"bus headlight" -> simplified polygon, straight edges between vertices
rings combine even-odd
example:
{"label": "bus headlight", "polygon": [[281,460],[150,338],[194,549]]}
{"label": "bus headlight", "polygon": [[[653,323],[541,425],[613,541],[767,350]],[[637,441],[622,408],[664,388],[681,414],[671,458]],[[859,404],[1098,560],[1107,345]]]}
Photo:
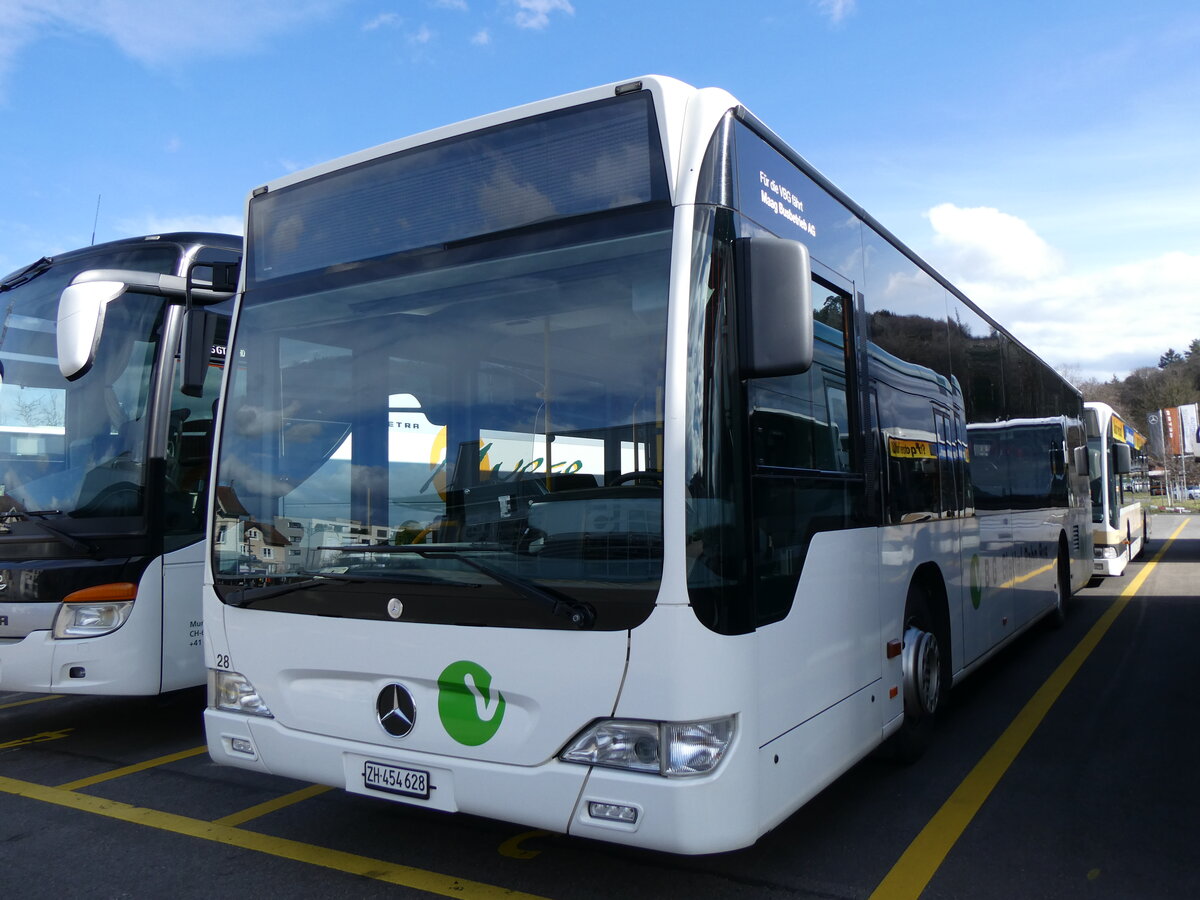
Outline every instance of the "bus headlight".
{"label": "bus headlight", "polygon": [[132,610],[137,588],[133,583],[114,583],[95,586],[73,592],[64,597],[55,616],[52,633],[55,639],[78,639],[102,636],[117,630],[126,622]]}
{"label": "bus headlight", "polygon": [[239,673],[231,671],[210,669],[208,679],[208,705],[213,708],[264,717],[273,718],[272,713],[249,680]]}
{"label": "bus headlight", "polygon": [[101,636],[116,630],[126,621],[133,606],[132,601],[97,604],[62,604],[54,618],[53,633],[55,639],[75,639]]}
{"label": "bus headlight", "polygon": [[1116,547],[1109,545],[1096,545],[1094,548],[1094,556],[1098,559],[1116,559],[1118,555]]}
{"label": "bus headlight", "polygon": [[728,717],[692,722],[658,722],[638,720],[601,720],[594,722],[573,739],[559,755],[560,760],[574,763],[609,767],[668,776],[706,775],[718,766],[735,735],[736,716]]}

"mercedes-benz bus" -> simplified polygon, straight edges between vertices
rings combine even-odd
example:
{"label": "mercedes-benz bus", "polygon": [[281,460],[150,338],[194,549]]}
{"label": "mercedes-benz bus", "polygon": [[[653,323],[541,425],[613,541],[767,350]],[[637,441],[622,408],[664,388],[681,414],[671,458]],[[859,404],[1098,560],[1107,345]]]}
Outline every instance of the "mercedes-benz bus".
{"label": "mercedes-benz bus", "polygon": [[1139,436],[1112,407],[1102,402],[1087,401],[1085,407],[1090,464],[1090,476],[1094,546],[1093,575],[1102,577],[1122,575],[1131,561],[1141,555],[1149,535],[1147,516],[1140,501],[1133,497],[1129,483]]}
{"label": "mercedes-benz bus", "polygon": [[[1042,617],[1055,616],[1091,572],[1081,395],[725,92],[648,77],[571,94],[416,135],[265,184],[249,193],[246,254],[220,416],[205,613],[210,696],[204,724],[214,760],[435,810],[467,812],[574,835],[691,854],[749,845],[873,749],[890,740],[904,756],[919,751],[949,688]],[[1060,422],[1042,444],[977,428],[1029,420]],[[993,465],[981,496],[972,473]]]}
{"label": "mercedes-benz bus", "polygon": [[[0,281],[0,685],[4,691],[149,695],[203,683],[201,583],[214,408],[219,389],[227,330],[198,336],[192,352],[196,385],[187,385],[181,341],[187,315],[182,304],[130,289],[118,296],[113,280],[137,271],[179,281],[211,279],[215,266],[225,272],[241,259],[240,237],[209,233],[172,233],[120,240],[37,260]],[[109,278],[72,288],[75,277],[91,269]],[[215,309],[208,320],[216,327],[221,320]]]}

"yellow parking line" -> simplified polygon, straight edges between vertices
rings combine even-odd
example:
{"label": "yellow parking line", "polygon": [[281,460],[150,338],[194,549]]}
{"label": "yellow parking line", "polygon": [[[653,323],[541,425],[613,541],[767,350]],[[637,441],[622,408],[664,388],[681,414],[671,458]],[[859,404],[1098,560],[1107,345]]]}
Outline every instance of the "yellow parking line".
{"label": "yellow parking line", "polygon": [[199,755],[207,751],[207,745],[163,756],[96,775],[63,784],[58,786],[59,790],[72,791],[139,772],[165,764]]}
{"label": "yellow parking line", "polygon": [[317,795],[331,790],[329,786],[313,784],[307,787],[221,818],[213,820],[213,824],[236,826]]}
{"label": "yellow parking line", "polygon": [[65,695],[48,694],[28,699],[0,705],[0,710],[4,710],[41,702],[63,698]]}
{"label": "yellow parking line", "polygon": [[906,900],[919,897],[962,834],[1062,692],[1115,620],[1142,586],[1164,554],[1191,519],[1185,519],[1153,558],[1138,574],[1028,702],[1004,732],[912,842],[872,894],[870,900]]}
{"label": "yellow parking line", "polygon": [[58,788],[40,785],[0,776],[0,792],[53,804],[134,824],[253,851],[449,897],[486,900],[494,898],[516,898],[520,900],[541,900],[535,896],[491,885],[291,840],[260,834],[235,827],[130,805]]}

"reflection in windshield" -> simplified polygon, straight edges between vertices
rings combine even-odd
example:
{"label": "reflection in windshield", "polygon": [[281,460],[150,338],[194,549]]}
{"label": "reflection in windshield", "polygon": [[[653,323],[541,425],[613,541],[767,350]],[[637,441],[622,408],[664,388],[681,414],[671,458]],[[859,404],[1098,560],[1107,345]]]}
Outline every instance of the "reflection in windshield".
{"label": "reflection in windshield", "polygon": [[[596,608],[596,627],[628,627],[630,614],[613,611],[634,602],[643,618],[657,589],[662,557],[661,440],[669,233],[667,209],[650,232],[639,215],[640,234],[602,234],[570,246],[445,256],[445,267],[401,275],[356,273],[360,281],[274,301],[247,293],[233,361],[218,471],[214,551],[218,581],[232,593],[250,585],[319,578],[321,573],[430,581],[477,602],[492,597],[485,622],[536,627],[571,627],[572,611]],[[389,549],[356,560],[346,557],[350,546]],[[304,589],[275,598],[303,605]]]}

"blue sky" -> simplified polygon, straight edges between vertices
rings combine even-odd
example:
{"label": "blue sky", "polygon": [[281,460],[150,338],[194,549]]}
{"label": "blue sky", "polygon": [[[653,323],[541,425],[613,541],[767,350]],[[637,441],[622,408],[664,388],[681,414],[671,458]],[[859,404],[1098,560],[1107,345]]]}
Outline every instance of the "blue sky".
{"label": "blue sky", "polygon": [[179,228],[236,230],[248,190],[281,174],[428,128],[584,87],[654,72],[729,90],[866,209],[1053,364],[1101,379],[1155,363],[1168,346],[1183,351],[1200,329],[1200,8],[1188,2],[1090,0],[962,2],[943,0],[433,0],[0,0],[0,273],[90,242],[99,195],[96,241]]}

